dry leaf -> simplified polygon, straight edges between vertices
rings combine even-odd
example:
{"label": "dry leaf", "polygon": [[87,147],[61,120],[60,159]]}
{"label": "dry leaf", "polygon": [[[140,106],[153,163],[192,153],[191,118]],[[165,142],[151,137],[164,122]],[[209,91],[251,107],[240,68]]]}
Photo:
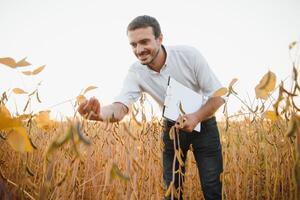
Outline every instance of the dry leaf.
{"label": "dry leaf", "polygon": [[27,76],[32,75],[32,72],[30,71],[23,71],[21,72],[25,75],[29,75]]}
{"label": "dry leaf", "polygon": [[263,90],[255,89],[256,94],[256,98],[260,98],[266,100],[267,100],[269,93],[265,90]]}
{"label": "dry leaf", "polygon": [[89,91],[97,88],[99,87],[94,86],[90,86],[88,87],[84,90],[83,94],[85,94]]}
{"label": "dry leaf", "polygon": [[86,100],[86,97],[83,95],[78,95],[76,99],[78,104],[79,105]]}
{"label": "dry leaf", "polygon": [[271,92],[274,90],[276,83],[276,76],[273,72],[269,71],[270,72],[266,73],[260,81],[258,85],[255,87],[256,97],[256,98],[260,98],[266,100]]}
{"label": "dry leaf", "polygon": [[21,127],[14,127],[11,132],[8,134],[7,141],[14,150],[20,152],[32,152],[33,148],[31,144],[27,133],[25,128]]}
{"label": "dry leaf", "polygon": [[3,105],[1,105],[0,108],[0,130],[7,131],[9,131],[7,139],[8,143],[11,145],[14,150],[21,152],[31,152],[33,148],[32,147],[26,130],[22,125],[21,121],[17,118],[12,118],[7,108]]}
{"label": "dry leaf", "polygon": [[21,127],[22,125],[21,121],[17,119],[9,117],[5,111],[1,111],[3,112],[0,112],[0,130],[8,130],[15,127]]}
{"label": "dry leaf", "polygon": [[27,92],[22,89],[18,88],[14,88],[12,91],[16,94],[27,94]]}
{"label": "dry leaf", "polygon": [[49,115],[50,111],[42,111],[34,117],[34,121],[36,122],[38,128],[46,130],[46,131],[54,127],[55,125],[55,123],[52,119],[51,121]]}
{"label": "dry leaf", "polygon": [[24,67],[32,65],[31,64],[31,62],[30,64],[27,60],[26,62],[27,57],[25,57],[25,58],[16,63],[16,67]]}
{"label": "dry leaf", "polygon": [[42,65],[44,66],[41,66],[32,71],[32,75],[35,75],[41,72],[42,70],[43,72],[43,68],[44,69],[46,65]]}
{"label": "dry leaf", "polygon": [[36,75],[42,71],[45,67],[47,65],[42,65],[44,66],[41,66],[32,71],[23,71],[21,72],[25,75],[31,76],[29,75]]}
{"label": "dry leaf", "polygon": [[278,118],[278,117],[275,112],[276,111],[267,111],[264,113],[264,117],[272,121],[276,121]]}
{"label": "dry leaf", "polygon": [[18,119],[22,121],[25,120],[27,120],[33,117],[32,114],[20,114],[22,115],[18,115],[17,118]]}
{"label": "dry leaf", "polygon": [[0,58],[0,63],[4,65],[8,66],[12,68],[23,67],[31,65],[31,63],[27,62],[25,57],[24,59],[23,59],[18,62],[16,62],[13,58],[7,57],[3,57],[5,58]]}
{"label": "dry leaf", "polygon": [[223,87],[219,89],[215,92],[214,93],[212,96],[213,97],[217,97],[224,96],[228,91],[229,90],[225,87]]}
{"label": "dry leaf", "polygon": [[258,89],[264,90],[271,91],[275,88],[276,82],[276,76],[273,72],[269,71],[263,76],[263,78],[259,81],[261,82],[257,85]]}
{"label": "dry leaf", "polygon": [[16,68],[16,63],[14,59],[9,57],[3,57],[5,58],[0,58],[0,63],[4,65],[8,66],[12,68]]}
{"label": "dry leaf", "polygon": [[0,105],[0,118],[2,116],[6,117],[11,118],[11,115],[9,111],[4,105]]}

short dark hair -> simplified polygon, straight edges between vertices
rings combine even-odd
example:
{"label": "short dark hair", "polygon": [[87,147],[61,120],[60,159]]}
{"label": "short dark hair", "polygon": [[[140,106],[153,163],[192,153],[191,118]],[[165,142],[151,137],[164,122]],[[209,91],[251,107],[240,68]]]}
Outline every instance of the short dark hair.
{"label": "short dark hair", "polygon": [[157,38],[160,36],[161,32],[160,26],[158,21],[153,17],[147,15],[143,15],[135,18],[131,21],[127,27],[127,34],[129,30],[130,31],[140,28],[152,27],[153,33],[156,39]]}

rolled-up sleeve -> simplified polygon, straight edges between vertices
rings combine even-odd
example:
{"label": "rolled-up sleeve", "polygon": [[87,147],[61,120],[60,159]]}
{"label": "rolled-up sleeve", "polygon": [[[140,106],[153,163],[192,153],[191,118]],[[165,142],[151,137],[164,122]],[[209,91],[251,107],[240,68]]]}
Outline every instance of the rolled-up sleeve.
{"label": "rolled-up sleeve", "polygon": [[132,104],[138,100],[141,95],[141,91],[140,86],[138,82],[136,73],[134,71],[130,70],[129,70],[127,75],[123,82],[123,86],[119,95],[114,98],[114,102],[119,102],[125,105],[129,108],[130,108]]}

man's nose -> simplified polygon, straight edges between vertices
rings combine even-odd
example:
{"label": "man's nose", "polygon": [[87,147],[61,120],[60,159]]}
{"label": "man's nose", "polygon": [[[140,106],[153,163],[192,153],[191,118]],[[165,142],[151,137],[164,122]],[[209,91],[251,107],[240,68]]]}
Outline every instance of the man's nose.
{"label": "man's nose", "polygon": [[136,51],[137,49],[137,54],[140,54],[144,52],[144,47],[141,45],[137,45]]}

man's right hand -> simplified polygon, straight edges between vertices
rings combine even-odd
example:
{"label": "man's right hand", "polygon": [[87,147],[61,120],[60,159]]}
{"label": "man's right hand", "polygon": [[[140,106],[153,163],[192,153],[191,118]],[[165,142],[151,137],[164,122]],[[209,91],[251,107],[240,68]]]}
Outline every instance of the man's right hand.
{"label": "man's right hand", "polygon": [[79,105],[78,110],[78,111],[80,114],[88,119],[93,120],[101,120],[100,113],[100,104],[98,100],[94,97],[93,97],[88,100],[86,100]]}

